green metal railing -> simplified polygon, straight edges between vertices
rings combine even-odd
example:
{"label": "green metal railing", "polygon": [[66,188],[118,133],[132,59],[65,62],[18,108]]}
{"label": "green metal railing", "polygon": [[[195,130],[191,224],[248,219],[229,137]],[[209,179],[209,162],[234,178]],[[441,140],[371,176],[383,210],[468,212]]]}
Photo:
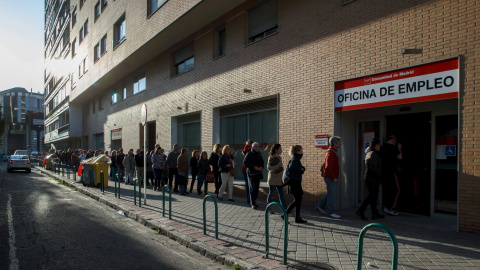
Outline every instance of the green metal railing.
{"label": "green metal railing", "polygon": [[104,193],[105,189],[103,188],[105,187],[104,184],[104,173],[102,170],[100,173],[101,190],[104,195]]}
{"label": "green metal railing", "polygon": [[215,239],[218,239],[218,208],[216,199],[211,195],[206,195],[203,200],[203,231],[205,236],[206,234],[206,200],[209,198],[211,198],[214,203],[215,209]]}
{"label": "green metal railing", "polygon": [[162,192],[163,196],[162,194],[163,206],[163,218],[165,215],[165,189],[166,187],[169,193],[169,218],[171,221],[171,188],[167,185],[166,185],[162,188]]}
{"label": "green metal railing", "polygon": [[361,270],[362,268],[363,246],[363,239],[367,231],[372,228],[375,227],[381,228],[383,231],[387,233],[393,245],[392,260],[392,264],[391,269],[393,270],[397,270],[398,260],[398,245],[397,240],[394,234],[385,226],[381,224],[377,223],[373,223],[366,225],[361,231],[359,235],[358,245],[357,262],[357,270]]}
{"label": "green metal railing", "polygon": [[283,261],[283,265],[287,265],[287,259],[288,237],[288,216],[286,211],[282,205],[281,205],[277,202],[273,202],[269,204],[268,204],[265,210],[265,233],[266,245],[265,243],[266,251],[265,258],[268,258],[269,252],[269,211],[272,206],[277,205],[282,211],[284,219],[284,248]]}
{"label": "green metal railing", "polygon": [[139,200],[138,198],[139,203],[139,207],[141,207],[141,182],[138,177],[134,182],[133,180],[134,190],[134,204],[137,205],[136,194],[136,187],[138,183],[139,194],[138,196]]}
{"label": "green metal railing", "polygon": [[115,174],[115,197],[117,197],[117,181],[118,183],[118,198],[120,198],[120,179],[118,174],[119,173]]}

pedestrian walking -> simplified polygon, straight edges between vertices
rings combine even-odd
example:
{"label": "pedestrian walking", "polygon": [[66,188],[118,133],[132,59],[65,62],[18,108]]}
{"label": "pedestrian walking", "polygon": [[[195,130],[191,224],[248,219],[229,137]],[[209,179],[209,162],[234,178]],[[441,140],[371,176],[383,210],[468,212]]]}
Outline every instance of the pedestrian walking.
{"label": "pedestrian walking", "polygon": [[124,159],[122,163],[123,166],[125,171],[125,183],[126,185],[131,184],[133,184],[133,175],[135,168],[135,162],[133,153],[133,149],[130,149]]}
{"label": "pedestrian walking", "polygon": [[[182,148],[181,150],[181,154],[179,155],[177,159],[178,173],[179,176],[183,176],[176,179],[175,185],[180,187],[180,195],[185,195],[190,194],[187,192],[188,180],[188,175],[189,165],[187,155],[188,148]],[[178,180],[181,178],[181,181]]]}
{"label": "pedestrian walking", "polygon": [[402,146],[395,135],[390,135],[387,141],[381,149],[382,174],[383,177],[382,188],[384,211],[386,213],[393,216],[397,216],[399,213],[395,210],[398,199],[400,192],[400,188],[398,178],[398,173],[400,170],[400,162],[403,158],[402,151]]}
{"label": "pedestrian walking", "polygon": [[136,154],[134,157],[135,162],[135,166],[136,176],[141,183],[141,185],[143,185],[144,177],[144,159],[143,152],[139,151],[141,150],[139,149],[136,150]]}
{"label": "pedestrian walking", "polygon": [[117,154],[116,165],[117,165],[118,175],[118,180],[123,182],[124,180],[125,172],[125,168],[123,164],[124,158],[125,158],[125,154],[123,152],[123,148],[120,148]]}
{"label": "pedestrian walking", "polygon": [[218,164],[219,169],[221,174],[222,183],[218,195],[218,199],[223,202],[223,194],[228,185],[228,200],[233,202],[233,182],[234,166],[234,162],[231,155],[231,149],[229,145],[225,145],[222,150],[222,154],[219,159]]}
{"label": "pedestrian walking", "polygon": [[[280,203],[286,211],[287,207],[284,196],[283,177],[284,169],[282,159],[280,155],[282,154],[282,148],[280,144],[274,144],[270,150],[269,157],[267,162],[268,178],[267,183],[269,186],[269,191],[267,199],[267,205],[273,201],[273,196],[276,190],[278,194]],[[270,211],[273,212],[273,210]]]}
{"label": "pedestrian walking", "polygon": [[256,200],[259,192],[260,182],[263,178],[263,174],[262,171],[265,165],[263,158],[261,154],[259,144],[256,142],[252,144],[252,148],[250,152],[248,152],[244,160],[244,164],[247,168],[247,174],[249,185],[251,209],[257,209],[258,205],[256,204]]}
{"label": "pedestrian walking", "polygon": [[366,149],[365,168],[364,178],[365,184],[368,189],[368,194],[362,203],[360,207],[356,212],[358,217],[363,220],[369,220],[365,215],[366,208],[370,203],[372,215],[372,219],[383,218],[385,217],[379,213],[377,209],[377,201],[379,193],[379,187],[382,181],[382,177],[380,152],[380,140],[376,138],[372,139],[368,148]]}
{"label": "pedestrian walking", "polygon": [[112,180],[117,181],[116,176],[118,172],[116,161],[117,161],[117,152],[118,151],[114,150],[111,152],[110,163],[110,175],[112,179]]}
{"label": "pedestrian walking", "polygon": [[218,199],[218,196],[219,191],[221,184],[222,186],[221,174],[218,166],[218,162],[220,157],[220,154],[222,149],[220,144],[215,144],[213,148],[213,152],[211,154],[209,158],[209,164],[211,167],[211,169],[214,174],[215,188],[215,193]]}
{"label": "pedestrian walking", "polygon": [[173,185],[173,178],[175,175],[175,187],[174,187],[173,191],[178,193],[178,187],[177,178],[178,174],[177,163],[178,156],[180,155],[178,148],[179,148],[177,144],[174,144],[173,149],[168,155],[166,161],[166,166],[169,171],[168,173],[169,179],[169,186],[172,187]]}
{"label": "pedestrian walking", "polygon": [[[245,189],[247,201],[248,206],[249,205],[251,204],[250,199],[250,191],[247,172],[247,168],[243,163],[242,165],[242,171],[245,183]],[[245,158],[248,152],[250,152],[252,144],[252,140],[250,139],[249,138],[246,142],[242,152],[243,157],[243,161],[245,161]]]}
{"label": "pedestrian walking", "polygon": [[155,191],[159,191],[161,186],[161,182],[164,166],[164,159],[162,154],[161,153],[161,147],[157,147],[151,158],[152,162],[152,167],[154,172],[154,176],[155,178],[153,183],[152,183],[154,192]]}
{"label": "pedestrian walking", "polygon": [[[296,145],[291,147],[289,153],[291,157],[290,161],[286,169],[286,175],[290,178],[288,183],[291,189],[292,194],[294,197],[294,201],[288,206],[286,211],[287,215],[291,213],[294,207],[295,209],[295,223],[306,223],[307,221],[301,218],[300,213],[303,196],[302,180],[305,169],[301,162],[303,155],[303,149],[301,145]],[[282,220],[284,217],[282,214]]]}
{"label": "pedestrian walking", "polygon": [[192,193],[194,184],[196,180],[198,173],[198,169],[197,165],[199,160],[199,156],[200,152],[196,150],[195,149],[192,153],[192,158],[191,156],[190,163],[191,173],[192,179],[190,189],[190,193]]}
{"label": "pedestrian walking", "polygon": [[[330,146],[327,151],[326,154],[323,167],[323,174],[324,180],[327,186],[327,192],[322,199],[315,208],[318,211],[323,215],[327,215],[332,218],[339,219],[342,217],[334,212],[335,208],[334,208],[336,189],[336,187],[339,175],[339,161],[337,153],[341,146],[340,138],[336,136],[332,136],[329,141]],[[328,209],[326,213],[324,209],[326,204],[328,204]]]}
{"label": "pedestrian walking", "polygon": [[210,168],[210,166],[208,162],[208,155],[206,151],[202,151],[200,155],[200,158],[197,164],[198,172],[197,195],[202,195],[201,189],[204,182],[204,192],[206,196],[208,193],[208,184],[205,180],[208,172]]}

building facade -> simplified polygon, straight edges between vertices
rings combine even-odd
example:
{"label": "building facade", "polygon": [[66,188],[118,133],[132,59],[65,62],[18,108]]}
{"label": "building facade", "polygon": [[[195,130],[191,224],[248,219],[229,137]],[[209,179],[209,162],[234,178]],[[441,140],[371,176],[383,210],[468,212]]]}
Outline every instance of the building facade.
{"label": "building facade", "polygon": [[[241,149],[247,138],[259,142],[266,160],[269,145],[278,141],[286,151],[291,145],[300,144],[304,150],[303,164],[306,168],[303,185],[307,204],[317,202],[327,190],[319,172],[326,149],[316,144],[316,138],[335,135],[342,137],[342,147],[339,152],[341,172],[336,195],[336,209],[357,208],[367,193],[362,179],[365,147],[369,138],[378,137],[384,143],[389,135],[396,134],[403,146],[404,158],[401,165],[399,209],[406,212],[457,219],[457,230],[480,232],[480,198],[479,163],[475,159],[479,129],[475,122],[478,116],[477,77],[476,63],[480,54],[475,33],[479,30],[477,1],[386,1],[243,0],[95,1],[70,1],[70,50],[59,70],[70,74],[58,77],[55,64],[46,73],[48,78],[64,78],[66,87],[65,102],[69,108],[69,133],[57,142],[94,149],[139,148],[145,138],[150,149],[157,143],[167,150],[176,142],[182,147],[211,151],[215,143],[232,145],[237,165],[242,163]],[[141,125],[140,113],[142,104],[147,104],[147,133]],[[235,190],[241,194],[243,180],[238,165]],[[45,133],[51,142],[57,133],[51,131]],[[47,1],[47,4],[64,3],[69,1]],[[60,115],[61,111],[55,108],[52,115]],[[46,95],[46,105],[52,96]]]}
{"label": "building facade", "polygon": [[18,87],[0,91],[1,114],[5,120],[5,133],[2,142],[1,153],[11,155],[17,150],[26,150],[42,152],[45,148],[44,139],[44,120],[43,107],[44,101],[43,94],[30,92],[23,88]]}

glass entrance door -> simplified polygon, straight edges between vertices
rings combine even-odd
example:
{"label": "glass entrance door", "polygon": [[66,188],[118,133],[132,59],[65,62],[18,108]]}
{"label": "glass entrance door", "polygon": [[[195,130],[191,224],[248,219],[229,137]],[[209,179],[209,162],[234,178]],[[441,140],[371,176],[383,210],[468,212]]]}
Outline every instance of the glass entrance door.
{"label": "glass entrance door", "polygon": [[360,206],[363,200],[368,194],[368,189],[365,188],[364,178],[365,166],[365,151],[368,147],[371,139],[374,138],[378,138],[382,141],[382,124],[381,118],[373,118],[371,119],[362,119],[357,122],[357,140],[358,144],[357,149],[357,182],[356,205]]}
{"label": "glass entrance door", "polygon": [[457,214],[457,204],[458,200],[457,196],[458,192],[458,162],[458,115],[440,115],[435,117],[436,126],[435,129],[435,159],[434,200],[434,211],[437,213],[446,213]]}

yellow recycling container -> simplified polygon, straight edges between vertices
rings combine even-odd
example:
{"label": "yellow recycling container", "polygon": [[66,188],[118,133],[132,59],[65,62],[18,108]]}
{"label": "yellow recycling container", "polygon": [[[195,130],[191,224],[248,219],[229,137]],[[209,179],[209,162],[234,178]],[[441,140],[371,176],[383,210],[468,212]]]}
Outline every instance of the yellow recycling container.
{"label": "yellow recycling container", "polygon": [[52,166],[52,159],[56,158],[56,154],[50,154],[45,157],[46,162],[45,165],[47,170],[51,170],[53,169]]}
{"label": "yellow recycling container", "polygon": [[82,164],[84,175],[84,181],[87,185],[90,184],[91,179],[90,178],[90,170],[92,170],[93,182],[93,186],[101,186],[101,173],[103,170],[104,176],[104,187],[108,187],[109,165],[109,158],[103,154],[98,156],[87,159],[82,162]]}

